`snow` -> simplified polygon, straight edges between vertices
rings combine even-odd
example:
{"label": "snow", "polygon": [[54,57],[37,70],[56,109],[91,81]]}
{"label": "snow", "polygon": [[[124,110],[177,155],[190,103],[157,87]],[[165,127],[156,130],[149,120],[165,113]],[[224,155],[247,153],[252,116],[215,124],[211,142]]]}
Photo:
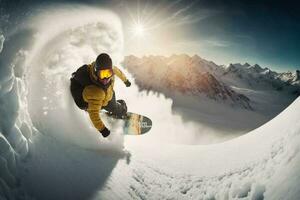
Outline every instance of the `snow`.
{"label": "snow", "polygon": [[[172,100],[154,92],[141,92],[133,80],[131,88],[126,88],[121,81],[116,82],[117,98],[125,99],[130,110],[150,117],[153,122],[153,128],[149,133],[142,136],[122,136],[119,125],[111,126],[112,136],[104,140],[92,126],[86,114],[75,107],[70,96],[68,88],[70,74],[82,64],[92,61],[100,51],[107,51],[112,54],[116,65],[121,61],[123,38],[121,23],[115,14],[99,9],[76,6],[43,11],[27,22],[35,25],[29,27],[39,32],[30,47],[20,47],[19,55],[21,59],[13,61],[14,65],[5,66],[1,65],[0,84],[0,199],[96,199],[273,199],[282,199],[295,200],[300,198],[299,184],[300,154],[300,98],[296,99],[291,105],[276,117],[262,126],[244,135],[222,143],[207,145],[191,145],[199,131],[198,124],[184,121],[182,117],[172,112]],[[131,81],[132,76],[124,70]],[[80,10],[80,17],[76,14]],[[210,102],[203,102],[206,106]],[[113,48],[106,49],[108,45]],[[212,117],[211,113],[206,115]],[[81,23],[76,23],[82,19]]]}
{"label": "snow", "polygon": [[[19,83],[20,80],[14,76],[13,70],[9,66],[5,66],[3,61],[0,65],[0,135],[0,199],[14,199],[15,196],[18,196],[23,194],[21,189],[16,188],[18,183],[17,170],[17,165],[18,159],[24,158],[28,152],[28,141],[24,137],[22,133],[19,129],[19,123],[26,123],[31,120],[27,118],[19,118],[17,113],[26,113],[26,110],[20,110],[20,104],[19,100],[24,98],[24,94],[20,91],[22,86]],[[1,40],[1,48],[0,54],[3,49],[4,36],[2,34],[0,38]],[[32,128],[28,127],[27,131]],[[24,114],[20,114],[21,117]],[[25,194],[23,197],[27,197]]]}
{"label": "snow", "polygon": [[[299,191],[297,185],[299,179],[299,160],[299,114],[296,110],[300,105],[300,99],[297,99],[290,107],[277,117],[267,124],[248,134],[225,143],[206,146],[194,146],[150,144],[146,146],[143,142],[139,141],[139,143],[129,138],[127,147],[135,158],[132,158],[129,166],[124,163],[120,168],[127,168],[126,175],[126,181],[121,169],[115,169],[111,179],[108,183],[108,187],[107,191],[101,192],[101,197],[112,196],[113,188],[120,185],[126,186],[131,193],[119,195],[129,199],[166,199],[170,198],[189,199],[199,198],[200,199],[230,199],[246,197],[246,199],[262,199],[263,196],[267,199],[295,199],[299,198]],[[276,192],[276,187],[281,187],[285,180],[289,186],[281,188],[282,193]],[[285,175],[296,175],[292,178]],[[271,197],[264,196],[265,193]],[[157,152],[152,150],[157,148]]]}

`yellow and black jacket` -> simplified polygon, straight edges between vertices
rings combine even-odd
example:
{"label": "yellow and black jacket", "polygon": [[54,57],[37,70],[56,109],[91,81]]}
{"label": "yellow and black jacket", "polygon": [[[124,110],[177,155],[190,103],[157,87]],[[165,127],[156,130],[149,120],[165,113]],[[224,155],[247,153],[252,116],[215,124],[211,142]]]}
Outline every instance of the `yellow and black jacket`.
{"label": "yellow and black jacket", "polygon": [[71,83],[71,92],[74,99],[78,107],[87,111],[91,120],[93,124],[97,130],[101,130],[105,127],[100,117],[99,112],[102,107],[106,106],[113,96],[114,91],[113,90],[114,85],[115,77],[114,75],[118,76],[124,83],[128,80],[121,70],[115,66],[112,68],[114,73],[114,74],[108,87],[106,87],[99,83],[93,69],[95,63],[94,62],[88,65],[84,65],[77,70],[77,71],[72,74]]}

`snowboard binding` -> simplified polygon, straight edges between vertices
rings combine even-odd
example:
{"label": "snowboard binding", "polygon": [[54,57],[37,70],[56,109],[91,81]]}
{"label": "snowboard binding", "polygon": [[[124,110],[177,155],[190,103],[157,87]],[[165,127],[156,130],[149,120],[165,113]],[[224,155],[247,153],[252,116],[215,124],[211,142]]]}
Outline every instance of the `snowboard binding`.
{"label": "snowboard binding", "polygon": [[124,100],[120,99],[121,100],[117,100],[117,104],[118,104],[117,108],[118,108],[116,112],[115,113],[111,112],[107,112],[108,115],[114,118],[119,119],[124,119],[128,118],[127,111],[127,106]]}

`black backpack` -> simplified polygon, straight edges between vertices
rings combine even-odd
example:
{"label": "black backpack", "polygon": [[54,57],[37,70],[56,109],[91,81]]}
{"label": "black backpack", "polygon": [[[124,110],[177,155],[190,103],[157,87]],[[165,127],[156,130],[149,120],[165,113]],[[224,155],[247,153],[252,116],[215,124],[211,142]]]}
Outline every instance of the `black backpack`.
{"label": "black backpack", "polygon": [[76,72],[73,72],[71,77],[70,80],[71,81],[70,90],[73,98],[76,104],[80,109],[85,110],[88,108],[88,103],[84,101],[82,94],[83,90],[84,90],[85,86],[93,84],[95,84],[91,81],[88,70],[88,65],[84,65],[79,68],[78,68]]}

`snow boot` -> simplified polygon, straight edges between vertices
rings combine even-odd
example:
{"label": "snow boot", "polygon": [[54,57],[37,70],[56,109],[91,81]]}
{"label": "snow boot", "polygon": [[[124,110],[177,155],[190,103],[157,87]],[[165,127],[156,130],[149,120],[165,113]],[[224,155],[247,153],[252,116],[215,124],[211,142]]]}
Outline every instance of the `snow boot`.
{"label": "snow boot", "polygon": [[123,119],[127,117],[127,106],[124,100],[120,99],[121,100],[117,100],[118,105],[119,104],[118,108],[119,106],[119,111],[117,115],[118,118],[122,118]]}

